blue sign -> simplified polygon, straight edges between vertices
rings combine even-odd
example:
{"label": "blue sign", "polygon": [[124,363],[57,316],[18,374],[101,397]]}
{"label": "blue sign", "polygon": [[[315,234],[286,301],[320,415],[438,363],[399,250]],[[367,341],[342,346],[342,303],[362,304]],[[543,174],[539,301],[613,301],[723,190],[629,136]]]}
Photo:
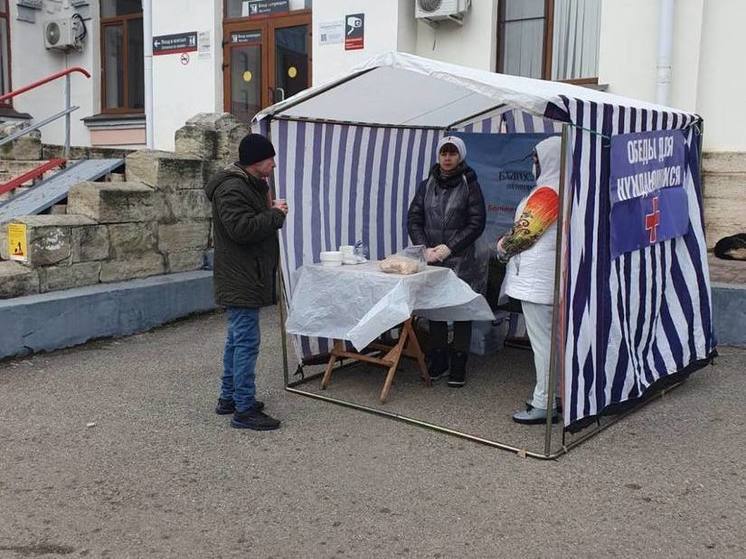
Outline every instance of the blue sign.
{"label": "blue sign", "polygon": [[509,232],[513,225],[516,207],[536,185],[531,155],[535,145],[551,135],[545,134],[506,134],[454,133],[464,141],[467,148],[467,163],[475,170],[484,196],[487,213],[487,224],[483,235],[490,241],[495,241],[501,236]]}
{"label": "blue sign", "polygon": [[656,131],[614,136],[611,140],[610,195],[611,204],[610,229],[610,246],[612,259],[627,252],[643,249],[659,242],[685,235],[689,228],[689,218],[687,194],[683,187],[686,168],[686,145],[682,131]]}

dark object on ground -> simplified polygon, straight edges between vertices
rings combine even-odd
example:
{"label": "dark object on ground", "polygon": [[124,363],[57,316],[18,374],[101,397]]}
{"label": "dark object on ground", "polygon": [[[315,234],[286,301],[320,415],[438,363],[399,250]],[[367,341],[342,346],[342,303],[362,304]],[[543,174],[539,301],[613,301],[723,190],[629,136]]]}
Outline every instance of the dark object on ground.
{"label": "dark object on ground", "polygon": [[467,362],[468,356],[467,352],[457,351],[452,351],[450,354],[450,371],[449,378],[447,383],[449,387],[459,388],[465,385],[465,377],[466,373],[465,368]]}
{"label": "dark object on ground", "polygon": [[261,431],[274,430],[280,427],[280,421],[264,413],[255,407],[243,412],[235,413],[231,422],[232,427]]}
{"label": "dark object on ground", "polygon": [[[219,415],[224,415],[233,414],[235,411],[235,402],[231,399],[225,399],[219,398],[215,409],[215,413]],[[256,409],[260,410],[264,409],[264,403],[260,401],[256,400],[255,405]]]}
{"label": "dark object on ground", "polygon": [[742,233],[731,236],[722,238],[715,245],[713,250],[716,257],[729,260],[746,260],[746,233]]}

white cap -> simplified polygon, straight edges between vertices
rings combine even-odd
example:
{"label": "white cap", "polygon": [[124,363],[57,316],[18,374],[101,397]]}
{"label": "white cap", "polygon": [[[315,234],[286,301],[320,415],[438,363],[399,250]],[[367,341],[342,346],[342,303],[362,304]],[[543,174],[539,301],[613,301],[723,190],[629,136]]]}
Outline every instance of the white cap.
{"label": "white cap", "polygon": [[447,144],[452,144],[458,150],[461,162],[465,160],[467,152],[465,144],[461,138],[454,136],[444,136],[438,143],[436,153],[439,154],[442,147]]}

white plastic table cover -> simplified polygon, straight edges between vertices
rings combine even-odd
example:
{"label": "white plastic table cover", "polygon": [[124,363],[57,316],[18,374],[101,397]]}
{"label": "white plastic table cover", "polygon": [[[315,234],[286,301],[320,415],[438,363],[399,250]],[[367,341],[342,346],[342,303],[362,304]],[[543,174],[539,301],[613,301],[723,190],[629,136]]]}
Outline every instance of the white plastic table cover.
{"label": "white plastic table cover", "polygon": [[383,333],[415,315],[434,320],[445,321],[494,320],[494,315],[484,297],[476,293],[450,269],[430,266],[417,274],[407,275],[391,274],[380,271],[377,262],[337,267],[325,267],[318,264],[303,266],[295,272],[294,288],[290,301],[290,310],[285,329],[290,334],[350,341],[356,349],[361,350]]}

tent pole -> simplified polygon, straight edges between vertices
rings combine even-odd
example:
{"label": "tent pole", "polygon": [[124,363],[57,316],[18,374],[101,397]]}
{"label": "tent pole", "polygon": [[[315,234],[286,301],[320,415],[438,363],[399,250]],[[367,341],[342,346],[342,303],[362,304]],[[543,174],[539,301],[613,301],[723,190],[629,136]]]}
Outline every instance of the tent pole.
{"label": "tent pole", "polygon": [[[476,113],[465,118],[454,122],[450,124],[446,127],[446,130],[452,129],[459,125],[470,121],[475,119],[479,117],[493,112],[501,108],[506,106],[505,102],[480,112]],[[500,113],[501,115],[504,113]]]}
{"label": "tent pole", "polygon": [[491,447],[510,451],[522,457],[530,457],[545,460],[552,460],[563,454],[564,450],[554,455],[546,455],[530,451],[495,441],[420,420],[414,418],[359,404],[295,388],[286,387],[286,391],[339,405],[407,423],[472,441]]}
{"label": "tent pole", "polygon": [[558,198],[559,202],[559,212],[557,223],[554,290],[554,297],[550,354],[550,366],[548,384],[547,413],[544,454],[547,458],[551,455],[552,421],[555,398],[555,386],[558,375],[558,366],[561,356],[558,341],[563,310],[560,306],[561,290],[562,251],[563,241],[564,221],[566,217],[565,204],[567,161],[568,135],[568,125],[563,123],[561,141],[561,150],[560,173]]}
{"label": "tent pole", "polygon": [[280,266],[278,271],[279,291],[279,297],[278,299],[279,307],[281,339],[282,347],[283,371],[284,385],[286,388],[289,384],[289,370],[287,344],[287,335],[285,327],[285,284],[283,276],[282,267]]}
{"label": "tent pole", "polygon": [[[279,291],[278,302],[280,319],[279,324],[282,348],[284,386],[287,387],[289,383],[289,370],[287,346],[287,335],[285,327],[285,305],[286,301],[285,284],[283,273],[283,268],[281,264],[278,267],[278,279],[277,279]],[[271,123],[272,117],[268,116],[266,123],[268,140],[272,141],[271,130]],[[273,175],[271,183],[272,193],[276,197],[276,191]],[[278,229],[276,236],[279,250],[280,240],[280,233]]]}

